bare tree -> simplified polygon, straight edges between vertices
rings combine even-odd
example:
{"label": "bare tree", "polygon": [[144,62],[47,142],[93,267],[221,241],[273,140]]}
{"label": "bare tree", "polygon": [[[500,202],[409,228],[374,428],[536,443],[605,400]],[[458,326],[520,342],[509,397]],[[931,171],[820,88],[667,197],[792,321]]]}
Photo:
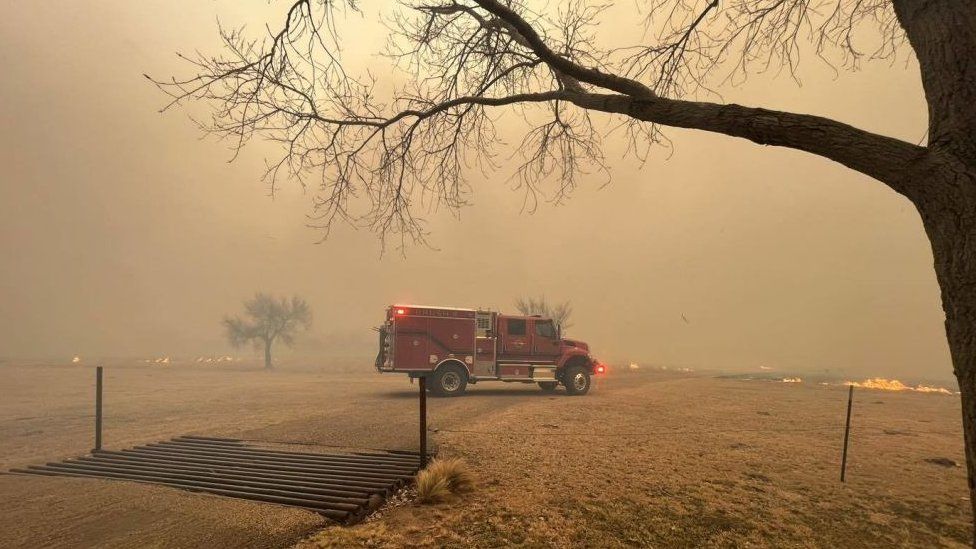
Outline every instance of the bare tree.
{"label": "bare tree", "polygon": [[289,346],[293,344],[295,335],[302,329],[308,329],[313,321],[311,311],[305,300],[297,296],[290,298],[276,298],[266,293],[257,293],[254,297],[244,303],[246,317],[225,317],[223,321],[229,341],[237,348],[251,343],[256,348],[264,348],[265,369],[273,369],[272,346],[278,340]]}
{"label": "bare tree", "polygon": [[[411,78],[386,101],[372,73],[351,74],[342,66],[338,38],[341,10],[356,10],[354,0],[291,0],[281,28],[267,37],[247,38],[242,31],[221,29],[225,52],[188,58],[193,76],[156,82],[178,103],[195,98],[210,103],[214,116],[203,126],[243,147],[255,135],[281,142],[283,153],[266,172],[272,189],[284,176],[315,183],[314,217],[326,231],[337,218],[365,224],[380,234],[423,240],[425,233],[416,209],[441,205],[461,207],[468,193],[467,167],[493,169],[493,152],[499,143],[490,112],[505,107],[522,113],[526,126],[517,176],[532,199],[543,182],[553,181],[555,201],[573,189],[589,169],[605,169],[600,145],[604,127],[621,127],[641,159],[665,126],[696,129],[804,151],[837,162],[881,182],[914,203],[930,241],[945,314],[947,338],[960,391],[972,504],[976,506],[976,119],[976,2],[969,0],[673,0],[651,0],[635,3],[647,28],[645,44],[614,48],[597,43],[594,30],[605,9],[581,0],[569,0],[542,14],[521,0],[423,0],[397,7],[387,21],[392,37],[385,51]],[[837,68],[855,69],[867,60],[916,57],[930,115],[926,144],[919,145],[880,135],[824,117],[723,103],[712,90],[757,71],[779,71],[793,76],[803,49]]]}
{"label": "bare tree", "polygon": [[563,332],[573,325],[568,321],[572,314],[572,307],[569,301],[558,303],[549,303],[545,296],[537,298],[518,298],[515,303],[517,310],[524,315],[539,315],[546,318],[552,319],[556,327]]}

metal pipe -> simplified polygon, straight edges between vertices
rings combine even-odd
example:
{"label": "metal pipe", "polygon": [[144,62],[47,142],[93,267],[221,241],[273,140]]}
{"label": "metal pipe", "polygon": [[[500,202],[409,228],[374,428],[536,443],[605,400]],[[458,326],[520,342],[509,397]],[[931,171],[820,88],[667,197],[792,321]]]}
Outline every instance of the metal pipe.
{"label": "metal pipe", "polygon": [[[137,480],[160,480],[176,484],[233,489],[260,494],[275,494],[303,498],[330,504],[337,504],[337,508],[348,510],[367,504],[368,498],[348,498],[316,493],[308,490],[292,489],[281,489],[275,486],[252,486],[245,482],[235,481],[229,481],[222,479],[177,478],[170,474],[145,471],[133,471],[94,466],[86,464],[56,463],[49,463],[43,466],[30,466],[60,471],[112,475],[116,477]],[[348,509],[342,506],[354,506]]]}
{"label": "metal pipe", "polygon": [[410,450],[399,450],[393,449],[395,450],[388,450],[387,452],[391,454],[396,454],[414,456],[419,456],[419,452]]}
{"label": "metal pipe", "polygon": [[308,484],[283,484],[279,482],[263,482],[259,480],[251,479],[228,478],[222,475],[203,472],[182,472],[156,468],[148,468],[106,463],[69,461],[59,463],[47,463],[51,467],[58,466],[72,469],[114,472],[162,477],[185,481],[201,481],[258,488],[285,488],[292,492],[309,494],[325,498],[329,501],[333,501],[365,505],[368,500],[368,494],[332,490]]}
{"label": "metal pipe", "polygon": [[[103,478],[132,481],[150,484],[169,486],[195,492],[204,492],[231,497],[303,507],[314,511],[338,521],[348,521],[352,515],[349,510],[342,510],[331,507],[327,504],[305,499],[269,494],[260,494],[239,490],[234,490],[219,488],[207,488],[190,485],[181,485],[167,481],[148,481],[140,479],[126,479],[113,476],[46,469],[38,466],[31,466],[28,470],[16,469],[12,472],[22,473],[95,478]],[[360,509],[353,509],[353,511],[363,511]]]}
{"label": "metal pipe", "polygon": [[103,402],[102,398],[103,390],[103,366],[96,366],[96,383],[95,406],[95,439],[93,451],[101,450],[102,446],[102,406]]}
{"label": "metal pipe", "polygon": [[221,459],[212,457],[176,455],[167,453],[141,449],[139,450],[123,450],[122,453],[129,455],[156,457],[171,457],[180,462],[190,462],[215,465],[244,465],[251,469],[274,470],[281,470],[299,473],[330,474],[367,479],[383,482],[389,482],[396,479],[410,479],[413,475],[397,475],[376,473],[372,474],[362,472],[331,468],[302,467],[286,465],[262,463],[253,460],[237,459]]}
{"label": "metal pipe", "polygon": [[168,441],[163,441],[159,443],[175,444],[198,447],[227,449],[302,456],[323,457],[354,459],[370,459],[386,461],[393,463],[406,463],[417,462],[419,454],[415,452],[407,455],[397,452],[384,453],[376,452],[351,452],[347,453],[315,452],[305,452],[262,447],[248,445],[203,441],[181,437],[176,437]]}
{"label": "metal pipe", "polygon": [[[286,446],[317,446],[325,448],[344,448],[333,444],[319,444],[312,442],[250,439],[246,440],[225,439],[217,439],[203,438],[192,435],[184,435],[173,438],[169,441],[237,448],[263,450],[274,450],[274,448],[263,448],[254,444],[274,444]],[[289,453],[322,456],[352,456],[373,457],[395,459],[405,459],[416,458],[421,454],[413,450],[359,450],[347,452],[302,452],[287,450],[281,450]]]}
{"label": "metal pipe", "polygon": [[213,437],[208,437],[193,435],[185,435],[180,438],[185,438],[201,440],[223,442],[228,442],[242,444],[245,442],[240,439],[225,438]]}
{"label": "metal pipe", "polygon": [[[107,455],[113,459],[130,460],[176,466],[185,466],[233,471],[249,474],[259,474],[305,478],[326,479],[334,479],[337,483],[357,476],[344,473],[339,473],[296,471],[288,469],[260,467],[234,463],[214,463],[206,461],[201,463],[197,460],[188,461],[183,459],[145,454],[137,454],[130,451],[122,452],[103,451],[97,453],[94,457],[101,458]],[[391,482],[387,479],[368,479],[356,478],[355,482],[372,486],[386,486]]]}
{"label": "metal pipe", "polygon": [[345,475],[340,476],[323,474],[299,473],[275,470],[262,470],[239,466],[214,465],[189,463],[167,459],[157,459],[114,452],[101,451],[94,458],[79,458],[83,460],[92,459],[126,463],[144,464],[148,466],[155,466],[183,470],[203,470],[247,476],[256,478],[279,479],[291,481],[309,481],[324,482],[330,485],[343,486],[370,491],[370,493],[387,493],[398,486],[400,482],[377,481],[352,477]]}
{"label": "metal pipe", "polygon": [[132,474],[121,472],[100,471],[92,469],[72,468],[59,465],[48,465],[44,466],[28,466],[32,469],[62,471],[73,474],[130,480],[145,481],[182,487],[192,487],[201,488],[207,491],[211,489],[234,490],[243,493],[258,495],[268,495],[278,497],[286,497],[304,501],[303,505],[313,507],[351,511],[357,510],[360,506],[353,503],[338,502],[325,497],[304,497],[299,493],[283,490],[256,488],[230,484],[195,481],[188,481],[164,478],[153,475]]}
{"label": "metal pipe", "polygon": [[158,443],[148,445],[155,447],[163,447],[193,451],[203,451],[227,454],[241,455],[245,454],[273,458],[278,458],[290,460],[298,460],[340,465],[346,464],[353,465],[367,465],[408,470],[416,468],[416,464],[412,466],[409,462],[402,460],[390,461],[365,457],[307,453],[273,451],[254,448],[232,448],[182,443],[178,441],[163,441]]}
{"label": "metal pipe", "polygon": [[138,446],[133,450],[156,452],[176,456],[202,457],[220,459],[232,459],[250,461],[256,463],[274,464],[333,469],[341,471],[360,472],[373,474],[377,473],[385,475],[407,475],[412,474],[417,470],[417,466],[392,466],[381,464],[339,462],[312,460],[300,458],[291,458],[284,456],[266,456],[259,454],[206,450],[188,449],[177,447],[149,444],[142,446]]}
{"label": "metal pipe", "polygon": [[426,467],[427,463],[427,405],[426,376],[420,376],[419,381],[419,416],[420,430],[420,468]]}
{"label": "metal pipe", "polygon": [[332,458],[318,459],[307,456],[293,456],[238,450],[215,449],[157,443],[144,445],[138,448],[152,449],[183,454],[225,456],[246,459],[252,459],[267,462],[294,464],[305,464],[318,466],[339,467],[353,469],[365,469],[371,471],[378,471],[411,473],[417,469],[416,465],[400,464],[393,464],[368,460],[340,460]]}
{"label": "metal pipe", "polygon": [[843,449],[841,473],[840,478],[841,482],[845,482],[847,457],[851,415],[854,386],[849,384],[849,394],[845,428]]}
{"label": "metal pipe", "polygon": [[350,467],[280,460],[273,460],[232,455],[214,454],[203,452],[175,452],[149,446],[138,446],[130,450],[122,450],[126,453],[149,454],[157,456],[170,456],[181,460],[196,459],[211,460],[220,463],[252,465],[256,467],[277,469],[279,468],[311,473],[321,471],[361,476],[371,476],[380,479],[386,479],[410,477],[413,473],[413,469],[403,470],[388,470],[366,467]]}
{"label": "metal pipe", "polygon": [[419,452],[413,451],[390,450],[386,453],[372,452],[365,452],[361,451],[351,452],[352,455],[375,457],[385,457],[408,460],[415,460],[419,459]]}
{"label": "metal pipe", "polygon": [[115,467],[154,472],[162,472],[192,476],[201,476],[243,481],[272,483],[283,486],[293,486],[297,488],[311,488],[319,490],[328,491],[333,495],[344,497],[367,498],[372,494],[385,495],[387,489],[337,484],[323,480],[309,479],[305,477],[283,477],[275,475],[246,474],[239,472],[203,467],[189,467],[152,463],[82,457],[75,460],[69,460],[64,463],[85,462],[96,466]]}
{"label": "metal pipe", "polygon": [[[171,439],[176,441],[225,446],[236,448],[252,448],[244,444],[249,441],[238,439],[234,439],[210,437],[205,437],[193,435],[185,435]],[[394,449],[381,452],[377,451],[357,451],[346,454],[315,454],[318,455],[349,455],[396,459],[400,458],[408,460],[412,458],[416,460],[419,456],[419,452],[410,450],[400,450]],[[280,442],[280,444],[302,444],[300,443],[294,443]],[[268,441],[270,444],[274,441]]]}

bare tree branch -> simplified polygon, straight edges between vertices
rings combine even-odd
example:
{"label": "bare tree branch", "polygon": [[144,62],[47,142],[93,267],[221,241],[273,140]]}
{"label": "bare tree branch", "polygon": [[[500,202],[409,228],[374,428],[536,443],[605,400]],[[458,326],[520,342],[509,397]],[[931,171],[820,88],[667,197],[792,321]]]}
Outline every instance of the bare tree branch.
{"label": "bare tree branch", "polygon": [[293,179],[314,190],[310,225],[321,228],[325,237],[338,219],[367,227],[383,237],[397,235],[399,246],[427,239],[423,215],[444,206],[453,211],[468,204],[470,174],[497,170],[496,149],[504,144],[490,111],[502,108],[522,114],[526,127],[512,172],[531,211],[541,198],[559,203],[581,183],[595,177],[608,182],[610,170],[602,154],[602,141],[610,126],[624,127],[633,153],[643,160],[649,147],[663,140],[661,126],[703,129],[825,156],[892,185],[902,193],[898,175],[926,150],[819,117],[694,101],[699,92],[709,94],[713,84],[779,66],[794,74],[803,41],[818,55],[854,69],[865,54],[855,43],[855,30],[866,24],[876,26],[880,37],[872,57],[891,58],[904,38],[887,0],[729,0],[654,0],[646,6],[644,26],[655,37],[652,44],[621,48],[600,48],[594,32],[608,6],[573,0],[545,13],[534,12],[520,1],[480,0],[430,0],[396,9],[387,22],[391,36],[382,54],[411,78],[392,92],[392,100],[382,100],[375,76],[368,71],[353,76],[342,64],[338,18],[358,14],[356,3],[327,0],[291,1],[280,30],[258,39],[246,38],[242,30],[220,29],[225,51],[219,56],[184,56],[196,74],[188,78],[153,81],[172,98],[166,109],[196,99],[211,105],[211,118],[199,124],[206,131],[229,140],[235,154],[257,135],[281,145],[282,156],[268,165],[265,177],[273,194],[283,179]]}
{"label": "bare tree branch", "polygon": [[567,301],[556,303],[550,303],[544,295],[538,298],[517,298],[515,302],[516,308],[521,314],[528,316],[537,315],[552,320],[556,328],[565,333],[572,325],[569,320],[573,311],[571,302]]}

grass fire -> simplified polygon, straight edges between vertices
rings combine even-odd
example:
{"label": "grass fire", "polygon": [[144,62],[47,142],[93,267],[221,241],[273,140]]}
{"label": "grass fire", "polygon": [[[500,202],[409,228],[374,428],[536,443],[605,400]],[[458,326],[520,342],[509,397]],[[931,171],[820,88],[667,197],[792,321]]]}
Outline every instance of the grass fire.
{"label": "grass fire", "polygon": [[936,393],[949,395],[954,393],[947,388],[923,385],[909,386],[896,379],[872,378],[861,382],[851,381],[846,384],[860,388],[889,391],[912,391],[924,393]]}
{"label": "grass fire", "polygon": [[588,0],[318,0],[7,2],[0,4],[0,160],[0,298],[0,548],[580,548],[962,548],[976,540],[976,1],[941,0],[652,0],[643,3]]}

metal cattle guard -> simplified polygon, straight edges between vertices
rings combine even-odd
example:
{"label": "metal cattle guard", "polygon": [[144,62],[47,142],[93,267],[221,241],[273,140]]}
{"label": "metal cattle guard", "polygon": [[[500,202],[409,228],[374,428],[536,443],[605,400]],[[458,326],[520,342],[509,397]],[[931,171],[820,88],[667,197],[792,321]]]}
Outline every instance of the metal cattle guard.
{"label": "metal cattle guard", "polygon": [[418,454],[411,452],[375,452],[319,453],[286,451],[268,447],[253,446],[237,439],[184,436],[174,439],[118,451],[94,450],[90,456],[15,469],[10,472],[52,476],[86,477],[140,482],[224,496],[301,507],[342,523],[357,522],[388,495],[412,479],[418,468]]}
{"label": "metal cattle guard", "polygon": [[426,376],[419,377],[420,452],[390,450],[369,452],[329,453],[298,452],[247,444],[244,440],[186,435],[170,440],[117,451],[102,450],[103,366],[97,366],[96,373],[94,448],[89,456],[10,470],[15,473],[51,476],[85,477],[131,481],[167,486],[185,490],[301,507],[343,523],[356,522],[377,506],[388,495],[412,479],[419,469],[426,466],[428,457],[426,403]]}

